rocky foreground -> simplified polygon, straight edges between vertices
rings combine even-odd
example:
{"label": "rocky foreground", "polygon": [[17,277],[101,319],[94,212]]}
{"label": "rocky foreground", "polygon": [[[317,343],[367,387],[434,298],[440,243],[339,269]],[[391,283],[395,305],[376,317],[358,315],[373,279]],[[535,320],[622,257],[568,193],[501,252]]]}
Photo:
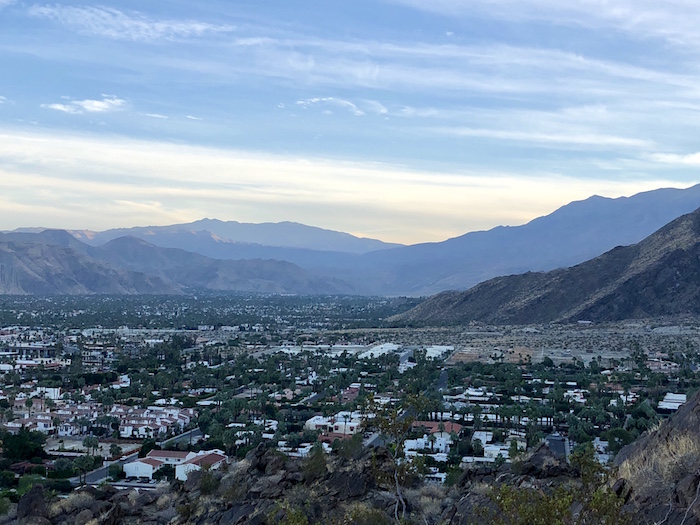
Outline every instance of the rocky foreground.
{"label": "rocky foreground", "polygon": [[[185,484],[171,484],[154,491],[121,491],[109,486],[79,489],[63,500],[51,495],[40,486],[33,487],[0,522],[37,525],[136,524],[248,524],[327,525],[410,523],[427,525],[448,524],[622,524],[700,525],[700,398],[696,396],[670,421],[621,452],[614,469],[607,474],[584,456],[576,456],[569,462],[558,458],[543,445],[521,461],[495,468],[481,467],[466,470],[454,487],[426,484],[414,473],[396,466],[386,448],[368,449],[352,455],[314,455],[312,460],[289,458],[263,446],[251,451],[245,459],[217,471],[193,473]],[[396,479],[401,481],[398,491]]]}

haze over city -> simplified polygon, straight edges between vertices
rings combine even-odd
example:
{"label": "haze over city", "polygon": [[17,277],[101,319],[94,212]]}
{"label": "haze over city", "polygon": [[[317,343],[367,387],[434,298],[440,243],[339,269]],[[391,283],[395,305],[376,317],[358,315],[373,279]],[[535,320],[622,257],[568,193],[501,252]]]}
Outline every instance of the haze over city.
{"label": "haze over city", "polygon": [[698,65],[697,6],[686,2],[558,2],[531,0],[517,2],[389,0],[320,6],[314,2],[165,2],[37,3],[0,0],[0,221],[3,229],[30,226],[91,229],[186,222],[206,217],[247,222],[292,221],[403,243],[434,241],[501,224],[517,225],[594,194],[615,197],[663,187],[687,187],[697,181]]}

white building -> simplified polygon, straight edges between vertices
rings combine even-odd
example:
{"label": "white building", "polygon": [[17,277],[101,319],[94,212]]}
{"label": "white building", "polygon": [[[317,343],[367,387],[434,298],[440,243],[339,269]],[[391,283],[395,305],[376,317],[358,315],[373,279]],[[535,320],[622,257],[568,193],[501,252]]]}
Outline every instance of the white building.
{"label": "white building", "polygon": [[132,462],[124,464],[124,472],[127,478],[131,477],[152,479],[154,473],[164,465],[164,463],[156,459],[148,457],[140,458]]}
{"label": "white building", "polygon": [[196,454],[190,453],[192,456],[185,461],[175,466],[175,478],[181,481],[186,481],[189,473],[203,469],[209,469],[213,470],[217,469],[229,459],[227,457],[222,450],[215,449],[208,451],[202,451]]}
{"label": "white building", "polygon": [[658,407],[659,410],[668,411],[676,411],[682,405],[687,402],[687,395],[683,394],[667,393],[662,401],[659,402]]}
{"label": "white building", "polygon": [[362,415],[358,412],[341,411],[337,414],[329,417],[319,416],[315,416],[305,422],[305,428],[312,431],[317,430],[324,432],[328,432],[346,435],[351,435],[360,432],[362,428]]}

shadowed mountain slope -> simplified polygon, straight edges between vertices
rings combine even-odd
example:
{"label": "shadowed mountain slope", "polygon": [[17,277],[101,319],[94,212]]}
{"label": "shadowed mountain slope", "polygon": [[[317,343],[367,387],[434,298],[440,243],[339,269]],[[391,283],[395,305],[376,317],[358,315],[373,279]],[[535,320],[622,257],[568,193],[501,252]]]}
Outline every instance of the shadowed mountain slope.
{"label": "shadowed mountain slope", "polygon": [[155,275],[173,282],[186,289],[202,289],[222,291],[239,291],[269,293],[324,294],[329,293],[349,293],[353,290],[348,284],[338,279],[319,277],[291,263],[283,261],[255,259],[249,260],[222,260],[209,258],[198,254],[178,249],[158,247],[135,237],[121,237],[96,248],[90,248],[90,254],[114,266]]}
{"label": "shadowed mountain slope", "polygon": [[351,293],[353,287],[338,279],[320,277],[291,263],[271,260],[218,260],[182,250],[161,248],[132,237],[119,238],[99,247],[86,246],[66,232],[58,230],[47,230],[38,234],[16,233],[0,235],[0,294],[168,294],[202,290],[270,293],[319,294]]}
{"label": "shadowed mountain slope", "polygon": [[567,322],[581,320],[604,321],[700,312],[700,209],[672,222],[638,244],[616,248],[592,260],[570,268],[543,273],[529,273],[497,278],[483,283],[465,292],[445,292],[428,299],[410,311],[393,318],[396,323],[450,324],[477,321],[492,323],[520,324],[554,322]]}
{"label": "shadowed mountain slope", "polygon": [[31,295],[76,294],[171,294],[180,293],[180,288],[158,277],[139,272],[117,269],[68,247],[52,244],[36,243],[0,242],[0,293],[5,294]]}
{"label": "shadowed mountain slope", "polygon": [[[8,240],[27,240],[33,235],[44,242],[69,246],[84,253],[124,236],[133,236],[159,247],[183,250],[220,260],[270,259],[297,265],[322,282],[333,284],[330,289],[360,294],[425,296],[447,290],[464,290],[494,277],[529,272],[542,272],[571,266],[598,256],[616,246],[636,243],[679,216],[700,207],[700,184],[686,189],[660,189],[614,199],[596,196],[564,206],[550,214],[516,227],[499,226],[488,231],[473,232],[441,242],[398,247],[378,241],[292,223],[245,224],[206,219],[192,223],[168,226],[109,230],[104,232],[72,231],[72,238],[64,232],[48,230],[36,235],[36,228],[6,234]],[[320,287],[315,293],[325,293],[329,288]]]}
{"label": "shadowed mountain slope", "polygon": [[700,207],[700,184],[686,189],[661,189],[615,199],[594,196],[586,200],[573,202],[548,215],[536,219],[522,226],[510,227],[501,226],[487,231],[474,232],[439,243],[420,244],[361,255],[355,266],[371,269],[363,280],[368,281],[379,273],[382,277],[382,291],[387,294],[430,295],[446,290],[464,290],[494,277],[533,271],[545,271],[572,266],[602,254],[616,246],[637,243],[671,221]]}

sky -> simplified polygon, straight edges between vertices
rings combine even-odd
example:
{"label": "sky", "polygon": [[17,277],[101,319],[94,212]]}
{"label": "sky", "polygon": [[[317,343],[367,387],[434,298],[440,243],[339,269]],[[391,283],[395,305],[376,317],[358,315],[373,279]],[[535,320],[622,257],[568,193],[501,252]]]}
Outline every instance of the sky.
{"label": "sky", "polygon": [[34,226],[102,230],[106,228],[184,223],[207,217],[244,222],[292,221],[402,243],[434,241],[498,225],[517,225],[594,194],[616,198],[662,187],[687,187],[700,181],[700,4],[694,0],[468,0],[241,1],[205,0],[70,2],[35,3],[21,0],[0,0],[0,230]]}

